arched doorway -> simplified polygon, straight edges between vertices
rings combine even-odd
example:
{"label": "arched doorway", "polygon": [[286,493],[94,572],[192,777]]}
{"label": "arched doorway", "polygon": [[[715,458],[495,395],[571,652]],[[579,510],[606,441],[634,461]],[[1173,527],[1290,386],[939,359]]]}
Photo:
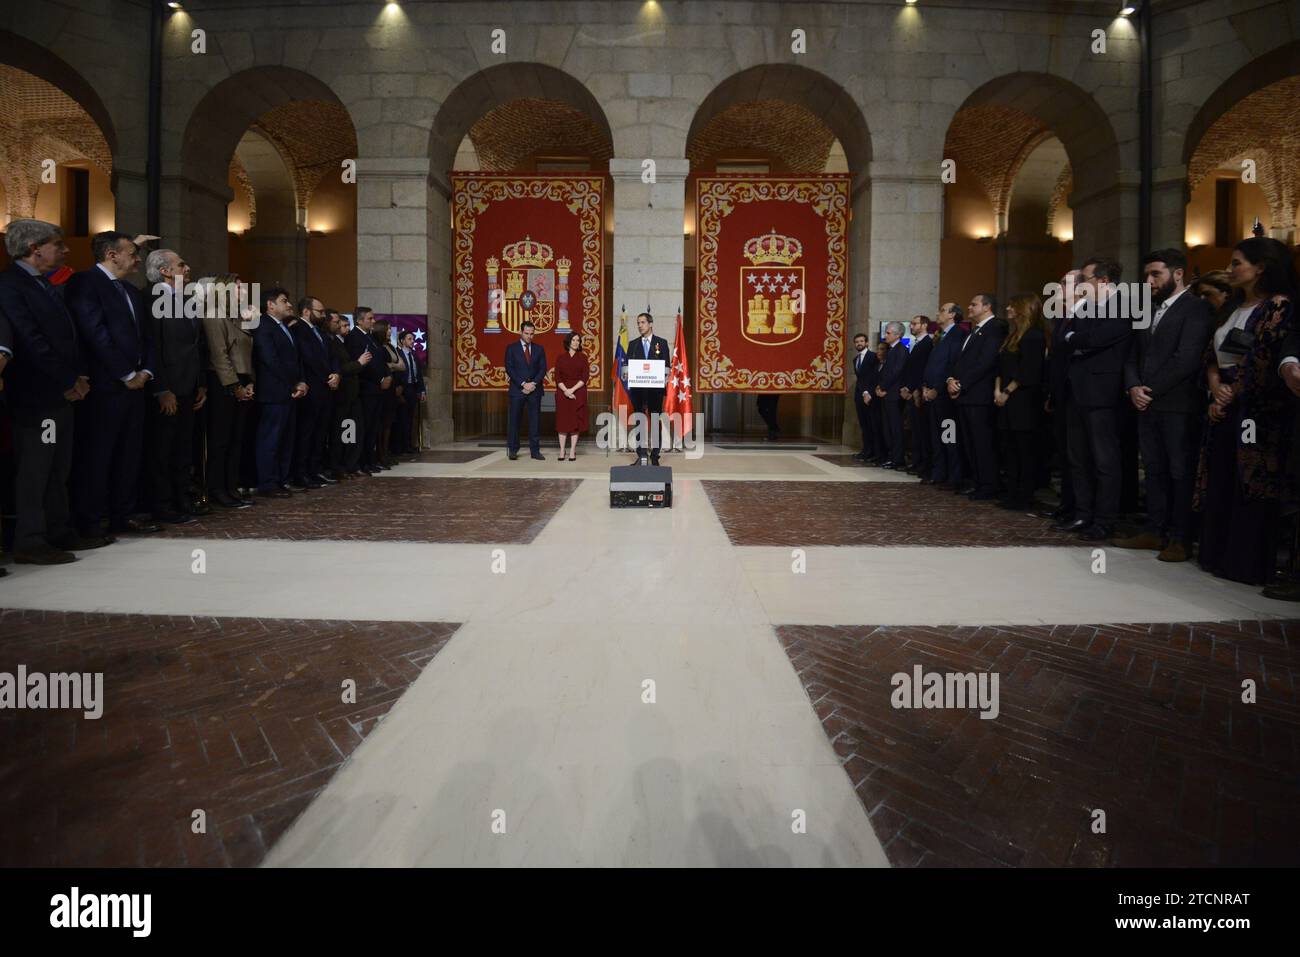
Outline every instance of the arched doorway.
{"label": "arched doorway", "polygon": [[[431,266],[443,277],[451,274],[450,217],[450,172],[459,171],[539,173],[558,172],[602,173],[606,176],[605,313],[609,318],[613,308],[613,179],[607,175],[614,148],[609,124],[597,100],[585,86],[565,72],[541,63],[495,65],[466,79],[451,92],[437,114],[430,136],[430,236],[437,255],[431,255]],[[502,435],[506,428],[506,393],[482,392],[453,392],[451,401],[455,439]],[[589,398],[592,417],[609,408],[609,388]],[[553,396],[544,398],[542,432],[552,429]],[[450,368],[450,337],[430,336],[433,343],[447,342],[444,368]],[[439,318],[448,325],[452,321],[450,298],[444,298],[446,312]]]}
{"label": "arched doorway", "polygon": [[1069,82],[1049,74],[1017,73],[991,80],[972,93],[954,115],[945,138],[944,156],[955,179],[944,186],[944,236],[941,248],[941,300],[963,304],[977,291],[992,290],[1002,299],[1023,291],[1040,292],[1044,283],[1057,280],[1077,255],[1101,253],[1119,257],[1126,245],[1136,241],[1119,193],[1119,151],[1109,119],[1090,96]]}
{"label": "arched doorway", "polygon": [[1271,236],[1293,247],[1297,241],[1300,206],[1300,42],[1292,43],[1263,56],[1235,73],[1207,100],[1188,128],[1183,157],[1188,169],[1184,235],[1193,269],[1198,272],[1226,268],[1232,245],[1250,235],[1257,220]]}
{"label": "arched doorway", "polygon": [[[69,248],[67,266],[75,271],[91,267],[90,238],[96,232],[116,227],[116,211],[113,181],[112,130],[101,102],[85,82],[57,59],[49,57],[35,63],[21,55],[23,43],[8,47],[8,35],[0,31],[0,103],[6,104],[0,113],[0,225],[16,218],[38,218],[61,226]],[[35,66],[39,73],[17,66],[17,62]],[[0,250],[0,265],[7,264],[7,254]],[[77,95],[89,97],[87,103],[77,99]]]}
{"label": "arched doorway", "polygon": [[357,138],[350,114],[325,83],[301,71],[278,67],[261,67],[240,72],[218,83],[203,97],[189,119],[182,148],[183,199],[178,227],[180,249],[202,274],[232,270],[251,281],[286,285],[294,296],[310,294],[347,313],[357,302],[357,251],[356,186],[343,161],[357,159]]}
{"label": "arched doorway", "polygon": [[[683,311],[687,343],[694,343],[696,282],[695,177],[715,173],[791,174],[850,173],[853,215],[850,246],[850,311],[847,336],[864,327],[870,236],[867,173],[871,157],[871,139],[861,110],[844,89],[824,75],[804,67],[766,63],[734,74],[711,91],[695,113],[686,140],[686,157],[690,164],[685,196]],[[777,406],[782,433],[830,442],[840,441],[848,408],[843,397],[831,395],[789,396]],[[757,435],[767,431],[753,397],[739,394],[712,393],[696,395],[696,411],[703,409],[711,435]]]}

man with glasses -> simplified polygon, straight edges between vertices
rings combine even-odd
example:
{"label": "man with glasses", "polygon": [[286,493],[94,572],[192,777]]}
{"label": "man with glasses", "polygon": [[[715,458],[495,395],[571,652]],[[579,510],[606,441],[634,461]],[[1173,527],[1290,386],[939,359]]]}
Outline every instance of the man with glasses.
{"label": "man with glasses", "polygon": [[17,469],[15,485],[17,518],[13,557],[18,564],[61,564],[77,560],[72,551],[105,546],[112,540],[104,537],[81,539],[72,528],[67,489],[72,467],[75,429],[73,405],[89,393],[89,383],[73,320],[57,291],[44,277],[62,266],[68,252],[60,228],[44,221],[13,219],[6,227],[5,244],[12,263],[0,276],[0,310],[10,326],[12,358],[5,369],[5,392],[12,417]]}

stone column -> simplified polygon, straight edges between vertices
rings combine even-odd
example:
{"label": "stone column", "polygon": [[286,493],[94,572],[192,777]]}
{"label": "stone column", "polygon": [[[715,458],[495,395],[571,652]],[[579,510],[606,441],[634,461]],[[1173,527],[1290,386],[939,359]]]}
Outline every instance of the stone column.
{"label": "stone column", "polygon": [[[626,305],[630,323],[648,304],[655,321],[654,333],[667,340],[671,349],[676,333],[676,314],[679,307],[683,307],[685,179],[689,171],[689,161],[685,159],[656,159],[655,183],[642,182],[643,168],[641,159],[613,158],[609,164],[614,181],[613,312],[607,319],[610,328],[609,349],[617,340],[617,320],[621,306]],[[636,334],[635,328],[629,325],[629,339]]]}
{"label": "stone column", "polygon": [[[845,353],[847,361],[852,355],[851,336],[857,331],[867,331],[873,347],[878,341],[876,328],[881,320],[906,321],[917,312],[932,314],[937,307],[943,215],[943,187],[937,174],[917,175],[915,163],[873,162],[870,167],[869,200],[855,202],[854,240],[870,237],[866,249],[850,247],[850,256],[866,270],[868,286],[864,312],[849,316]],[[847,396],[843,437],[845,444],[857,447],[861,438],[851,394]],[[859,310],[863,301],[850,293]],[[863,268],[853,268],[854,277],[862,275]],[[869,212],[869,222],[860,222],[863,213]],[[846,378],[851,371],[851,361],[846,366]]]}
{"label": "stone column", "polygon": [[429,329],[426,340],[426,379],[429,388],[424,410],[426,441],[436,443],[451,439],[450,338],[445,327],[450,315],[443,301],[435,296],[435,291],[445,288],[450,256],[437,257],[435,236],[448,233],[446,198],[430,189],[428,158],[361,158],[357,165],[358,303],[381,313],[426,315]]}
{"label": "stone column", "polygon": [[1189,198],[1186,165],[1179,164],[1175,166],[1157,168],[1154,172],[1152,199],[1152,248],[1185,248],[1186,234],[1186,208]]}

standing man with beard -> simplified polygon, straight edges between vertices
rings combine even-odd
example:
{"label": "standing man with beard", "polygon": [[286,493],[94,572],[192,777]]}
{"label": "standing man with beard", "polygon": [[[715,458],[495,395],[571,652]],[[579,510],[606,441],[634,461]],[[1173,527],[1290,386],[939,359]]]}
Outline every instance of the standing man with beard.
{"label": "standing man with beard", "polygon": [[313,296],[305,296],[297,305],[299,321],[291,326],[301,356],[304,379],[308,387],[307,395],[295,405],[295,447],[291,472],[290,486],[295,490],[317,489],[333,483],[334,479],[323,474],[325,442],[332,404],[331,397],[340,380],[333,356],[320,327],[327,321],[323,304]]}
{"label": "standing man with beard", "polygon": [[1194,455],[1204,402],[1199,385],[1201,357],[1215,326],[1210,305],[1189,293],[1185,284],[1186,257],[1175,248],[1151,251],[1143,260],[1144,279],[1152,289],[1153,316],[1148,326],[1137,331],[1125,365],[1125,388],[1137,415],[1139,446],[1144,467],[1148,522],[1144,532],[1114,541],[1117,547],[1158,550],[1161,562],[1187,561],[1192,517],[1192,488],[1195,474]]}
{"label": "standing man with beard", "polygon": [[386,358],[374,341],[371,334],[375,323],[374,311],[368,307],[358,306],[354,312],[354,325],[345,340],[350,358],[359,361],[365,353],[370,356],[360,373],[360,390],[361,420],[358,424],[358,440],[361,444],[360,471],[371,476],[383,470],[378,458],[379,430],[384,390],[391,385]]}
{"label": "standing man with beard", "polygon": [[329,315],[329,345],[340,379],[334,395],[329,438],[330,466],[335,480],[360,476],[361,434],[360,375],[373,360],[372,353],[363,352],[358,359],[353,359],[349,353],[345,337],[348,331],[347,321],[339,312],[331,311]]}

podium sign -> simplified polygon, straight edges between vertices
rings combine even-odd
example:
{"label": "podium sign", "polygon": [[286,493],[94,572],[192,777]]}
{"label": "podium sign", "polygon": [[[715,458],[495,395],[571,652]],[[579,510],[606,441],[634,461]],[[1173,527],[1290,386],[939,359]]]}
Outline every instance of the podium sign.
{"label": "podium sign", "polygon": [[627,363],[627,388],[663,388],[666,381],[666,362],[662,360],[629,359]]}

